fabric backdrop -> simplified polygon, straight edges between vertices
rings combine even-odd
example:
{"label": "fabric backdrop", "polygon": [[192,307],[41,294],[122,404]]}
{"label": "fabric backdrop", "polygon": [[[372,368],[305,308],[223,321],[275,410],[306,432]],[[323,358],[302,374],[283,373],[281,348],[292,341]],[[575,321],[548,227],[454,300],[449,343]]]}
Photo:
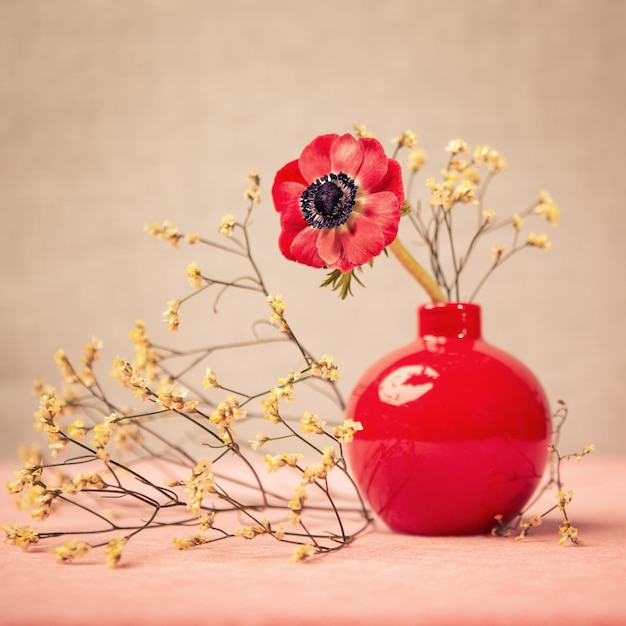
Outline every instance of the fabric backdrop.
{"label": "fabric backdrop", "polygon": [[[486,338],[525,361],[542,381],[551,400],[566,399],[572,412],[562,441],[569,450],[593,441],[600,452],[626,452],[626,423],[622,416],[626,334],[623,322],[626,218],[621,197],[626,98],[626,3],[616,0],[474,0],[385,0],[303,1],[95,0],[0,0],[0,268],[1,348],[0,455],[12,457],[17,444],[32,440],[33,378],[59,386],[53,355],[60,346],[76,359],[93,334],[104,342],[102,370],[105,379],[113,356],[129,353],[127,335],[137,317],[169,339],[161,317],[167,301],[187,293],[185,268],[192,260],[205,267],[214,262],[203,252],[182,246],[178,252],[142,233],[145,224],[171,219],[182,231],[214,236],[223,213],[243,214],[247,173],[255,167],[261,176],[263,202],[254,219],[253,245],[271,291],[282,293],[295,326],[315,353],[331,353],[341,368],[342,386],[348,391],[366,363],[414,337],[414,308],[426,298],[392,259],[381,258],[363,277],[367,287],[346,303],[318,286],[325,273],[291,265],[277,251],[278,221],[268,194],[274,173],[318,133],[350,131],[353,123],[366,124],[391,151],[391,140],[407,128],[416,132],[430,159],[417,187],[443,167],[447,141],[460,136],[471,144],[490,144],[506,157],[510,170],[494,183],[491,208],[504,213],[523,210],[545,187],[563,210],[561,225],[549,230],[553,251],[529,250],[498,271],[481,293]],[[185,340],[203,342],[215,321],[208,302]],[[231,329],[248,328],[235,299],[225,299],[224,314]]]}

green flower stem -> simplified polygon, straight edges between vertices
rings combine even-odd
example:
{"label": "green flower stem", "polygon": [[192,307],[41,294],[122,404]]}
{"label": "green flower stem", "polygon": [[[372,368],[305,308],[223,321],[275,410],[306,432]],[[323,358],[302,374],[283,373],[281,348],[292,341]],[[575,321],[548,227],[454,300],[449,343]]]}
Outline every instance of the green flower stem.
{"label": "green flower stem", "polygon": [[439,286],[426,270],[420,265],[399,240],[398,237],[388,246],[396,258],[418,283],[422,286],[433,302],[444,302],[447,301]]}

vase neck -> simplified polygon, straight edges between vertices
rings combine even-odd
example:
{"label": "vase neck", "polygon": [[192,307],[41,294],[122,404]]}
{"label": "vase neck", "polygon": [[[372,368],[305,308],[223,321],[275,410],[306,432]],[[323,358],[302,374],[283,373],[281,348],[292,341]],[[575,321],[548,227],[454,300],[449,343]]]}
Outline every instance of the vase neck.
{"label": "vase neck", "polygon": [[481,311],[480,306],[472,303],[444,302],[445,303],[436,302],[420,306],[418,310],[418,328],[419,336],[423,338],[431,337],[467,339],[481,339]]}

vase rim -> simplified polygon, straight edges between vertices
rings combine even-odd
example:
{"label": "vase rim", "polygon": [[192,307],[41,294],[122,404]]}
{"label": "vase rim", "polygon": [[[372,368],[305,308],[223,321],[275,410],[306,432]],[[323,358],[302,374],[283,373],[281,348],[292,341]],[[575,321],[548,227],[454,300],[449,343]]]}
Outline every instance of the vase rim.
{"label": "vase rim", "polygon": [[478,304],[466,302],[431,302],[421,305],[418,309],[418,325],[419,335],[424,338],[429,337],[452,339],[467,339],[474,340],[481,339],[481,308]]}
{"label": "vase rim", "polygon": [[446,301],[440,302],[432,301],[430,302],[424,303],[418,306],[420,309],[425,308],[432,309],[441,308],[456,309],[460,310],[467,309],[479,309],[482,307],[480,305],[472,302],[458,301]]}

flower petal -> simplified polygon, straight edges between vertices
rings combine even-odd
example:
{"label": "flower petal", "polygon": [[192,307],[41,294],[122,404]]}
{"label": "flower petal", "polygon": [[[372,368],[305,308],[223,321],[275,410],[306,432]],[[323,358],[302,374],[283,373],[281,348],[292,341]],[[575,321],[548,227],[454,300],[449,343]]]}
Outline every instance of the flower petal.
{"label": "flower petal", "polygon": [[281,216],[281,231],[279,237],[279,247],[283,255],[290,260],[298,260],[291,250],[292,244],[297,235],[308,226],[304,220],[300,223],[294,220],[284,219],[284,213]]}
{"label": "flower petal", "polygon": [[397,234],[400,218],[400,207],[398,203],[398,198],[391,192],[385,191],[358,197],[355,207],[355,211],[368,218],[374,221],[383,235],[385,245],[391,243]]}
{"label": "flower petal", "polygon": [[351,267],[362,265],[381,253],[385,245],[383,233],[378,225],[375,221],[363,216],[354,219],[350,229],[350,235],[342,237],[343,253],[341,260],[348,263]]}
{"label": "flower petal", "polygon": [[301,183],[297,182],[286,181],[278,184],[273,187],[272,192],[275,209],[281,214],[281,225],[283,221],[283,218],[292,221],[304,222],[300,204],[300,197],[306,188]]}
{"label": "flower petal", "polygon": [[324,267],[326,264],[319,254],[317,247],[317,240],[321,230],[308,227],[300,231],[291,242],[290,251],[290,258],[304,264],[317,268]]}
{"label": "flower petal", "polygon": [[359,141],[363,156],[363,160],[359,170],[355,177],[355,182],[362,191],[366,191],[370,190],[380,183],[387,172],[390,160],[386,155],[382,144],[377,140],[373,138],[361,138]]}
{"label": "flower petal", "polygon": [[343,172],[354,179],[363,161],[363,154],[360,143],[351,134],[344,134],[333,143],[330,154],[331,162],[331,171],[336,173]]}
{"label": "flower petal", "polygon": [[300,171],[298,159],[288,163],[279,170],[275,175],[274,186],[287,181],[299,182],[306,186],[307,184]]}
{"label": "flower petal", "polygon": [[[369,261],[380,253],[396,237],[404,195],[401,171],[399,162],[387,158],[379,141],[372,138],[356,138],[351,135],[328,134],[317,137],[304,148],[299,160],[288,163],[276,175],[272,191],[275,208],[280,215],[281,231],[279,242],[281,252],[289,259],[315,267],[328,267],[346,272]],[[357,185],[355,203],[349,202],[351,211],[345,223],[334,227],[312,228],[304,217],[301,204],[302,195],[311,184],[329,174],[340,174],[341,171]]]}
{"label": "flower petal", "polygon": [[321,230],[317,240],[317,247],[319,255],[326,263],[330,268],[341,257],[342,251],[342,247],[341,228],[325,228]]}
{"label": "flower petal", "polygon": [[331,252],[335,253],[338,246],[341,246],[341,254],[331,263],[327,262],[328,268],[337,269],[345,273],[369,261],[383,250],[385,244],[383,234],[375,221],[363,216],[356,216],[344,225],[334,229],[323,229],[318,239],[318,248],[322,257],[322,250],[330,256]]}
{"label": "flower petal", "polygon": [[306,184],[310,184],[319,178],[331,172],[331,161],[330,156],[331,148],[338,136],[337,134],[322,135],[317,137],[306,146],[302,152],[298,163],[300,172]]}
{"label": "flower petal", "polygon": [[391,191],[398,199],[398,207],[401,208],[404,202],[405,197],[404,192],[404,188],[402,178],[402,170],[400,165],[396,160],[390,159],[389,160],[386,174],[376,186],[369,189],[370,194],[380,191]]}
{"label": "flower petal", "polygon": [[299,171],[298,161],[292,161],[279,170],[276,174],[272,188],[272,197],[276,211],[281,212],[285,210],[292,210],[299,206],[299,199],[307,184]]}

